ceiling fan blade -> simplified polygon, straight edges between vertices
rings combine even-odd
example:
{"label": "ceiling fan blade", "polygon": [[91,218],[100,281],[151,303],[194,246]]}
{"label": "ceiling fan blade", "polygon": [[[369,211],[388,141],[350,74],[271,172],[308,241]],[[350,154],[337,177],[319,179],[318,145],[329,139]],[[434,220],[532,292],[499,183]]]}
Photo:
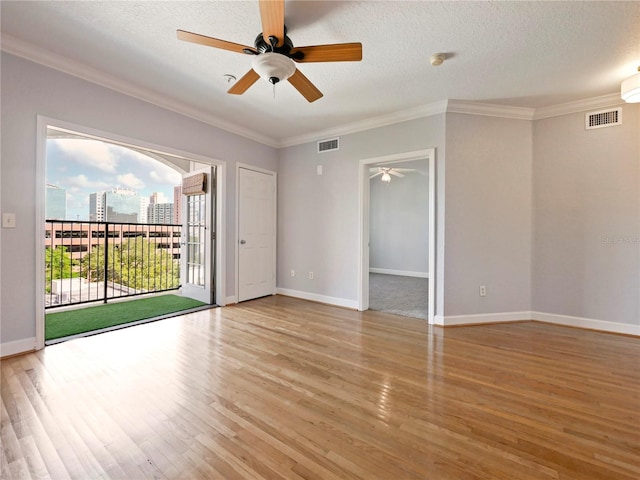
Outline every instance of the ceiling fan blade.
{"label": "ceiling fan blade", "polygon": [[[298,47],[294,48],[291,53],[294,60],[299,63],[312,62],[325,62],[348,61],[362,61],[362,43],[355,43],[351,43],[331,44],[314,46]],[[298,52],[304,53],[304,57],[300,59],[295,58]]]}
{"label": "ceiling fan blade", "polygon": [[413,172],[417,171],[416,169],[406,168],[393,168],[394,171],[399,172]]}
{"label": "ceiling fan blade", "polygon": [[288,80],[305,98],[309,103],[316,101],[324,95],[313,85],[313,83],[297,69],[294,73]]}
{"label": "ceiling fan blade", "polygon": [[239,95],[242,94],[250,87],[260,78],[258,74],[251,68],[247,73],[236,82],[226,93]]}
{"label": "ceiling fan blade", "polygon": [[378,176],[383,174],[383,172],[381,171],[377,172],[379,173],[375,173],[375,174],[370,176],[369,179],[372,179]]}
{"label": "ceiling fan blade", "polygon": [[391,175],[393,175],[401,178],[404,177],[405,177],[405,175],[394,170],[390,170],[387,172]]}
{"label": "ceiling fan blade", "polygon": [[284,0],[260,0],[259,5],[263,32],[262,32],[265,42],[269,43],[269,37],[273,36],[277,38],[277,46],[282,46],[284,43],[285,32],[284,34]]}
{"label": "ceiling fan blade", "polygon": [[179,40],[187,41],[193,43],[235,52],[243,54],[245,49],[254,50],[250,47],[230,42],[182,30],[177,30],[177,36]]}
{"label": "ceiling fan blade", "polygon": [[383,173],[382,172],[382,169],[379,167],[370,167],[370,173],[379,172]]}

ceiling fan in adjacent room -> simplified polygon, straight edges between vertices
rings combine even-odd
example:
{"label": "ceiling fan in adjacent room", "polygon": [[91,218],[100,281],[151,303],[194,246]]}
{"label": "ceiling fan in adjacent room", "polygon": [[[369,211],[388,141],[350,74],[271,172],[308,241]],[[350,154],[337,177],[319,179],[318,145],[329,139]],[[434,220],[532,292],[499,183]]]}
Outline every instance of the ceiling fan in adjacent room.
{"label": "ceiling fan in adjacent room", "polygon": [[273,84],[288,80],[310,103],[324,96],[312,82],[297,69],[296,63],[317,62],[358,61],[362,59],[362,43],[344,43],[299,47],[295,47],[287,35],[284,20],[284,0],[259,0],[260,13],[263,32],[256,37],[253,48],[251,47],[181,30],[177,31],[178,39],[207,46],[235,52],[253,55],[252,68],[227,91],[231,94],[241,95],[261,77]]}
{"label": "ceiling fan in adjacent room", "polygon": [[391,175],[398,177],[405,177],[405,173],[417,172],[417,169],[400,168],[378,167],[374,167],[369,169],[371,174],[369,178],[372,179],[376,177],[381,175],[381,182],[391,182]]}

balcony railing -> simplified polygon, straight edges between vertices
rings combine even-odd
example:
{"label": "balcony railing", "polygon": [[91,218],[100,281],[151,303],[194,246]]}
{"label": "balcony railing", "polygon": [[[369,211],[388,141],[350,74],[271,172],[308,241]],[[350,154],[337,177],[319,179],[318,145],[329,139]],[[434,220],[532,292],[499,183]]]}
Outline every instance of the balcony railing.
{"label": "balcony railing", "polygon": [[98,301],[106,302],[111,299],[178,289],[180,285],[180,251],[181,225],[169,224],[149,224],[47,220],[45,239],[45,273],[45,308],[51,308]]}

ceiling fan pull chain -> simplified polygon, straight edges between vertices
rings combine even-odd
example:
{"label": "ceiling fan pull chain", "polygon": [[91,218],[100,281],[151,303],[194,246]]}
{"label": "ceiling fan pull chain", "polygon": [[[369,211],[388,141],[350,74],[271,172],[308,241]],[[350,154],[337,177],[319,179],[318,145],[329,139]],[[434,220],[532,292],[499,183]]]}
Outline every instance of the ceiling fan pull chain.
{"label": "ceiling fan pull chain", "polygon": [[276,84],[274,84],[272,85],[273,91],[273,98],[275,101],[276,97]]}

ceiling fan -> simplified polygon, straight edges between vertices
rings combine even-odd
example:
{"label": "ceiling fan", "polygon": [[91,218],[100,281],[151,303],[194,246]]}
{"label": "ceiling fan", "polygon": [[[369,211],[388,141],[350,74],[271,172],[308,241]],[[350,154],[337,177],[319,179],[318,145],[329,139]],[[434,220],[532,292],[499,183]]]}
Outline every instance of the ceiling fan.
{"label": "ceiling fan", "polygon": [[259,0],[260,13],[263,31],[255,39],[254,48],[182,30],[177,30],[178,39],[194,43],[244,54],[253,55],[252,68],[229,89],[227,93],[241,95],[261,77],[274,85],[287,79],[310,103],[324,96],[312,82],[297,69],[295,63],[317,62],[360,61],[362,57],[362,43],[346,43],[299,47],[295,47],[287,35],[284,20],[284,0]]}
{"label": "ceiling fan", "polygon": [[392,175],[400,178],[405,177],[405,173],[417,172],[416,169],[401,168],[379,167],[370,168],[370,173],[372,173],[369,178],[372,179],[378,176],[382,175],[381,181],[386,182],[390,182]]}

